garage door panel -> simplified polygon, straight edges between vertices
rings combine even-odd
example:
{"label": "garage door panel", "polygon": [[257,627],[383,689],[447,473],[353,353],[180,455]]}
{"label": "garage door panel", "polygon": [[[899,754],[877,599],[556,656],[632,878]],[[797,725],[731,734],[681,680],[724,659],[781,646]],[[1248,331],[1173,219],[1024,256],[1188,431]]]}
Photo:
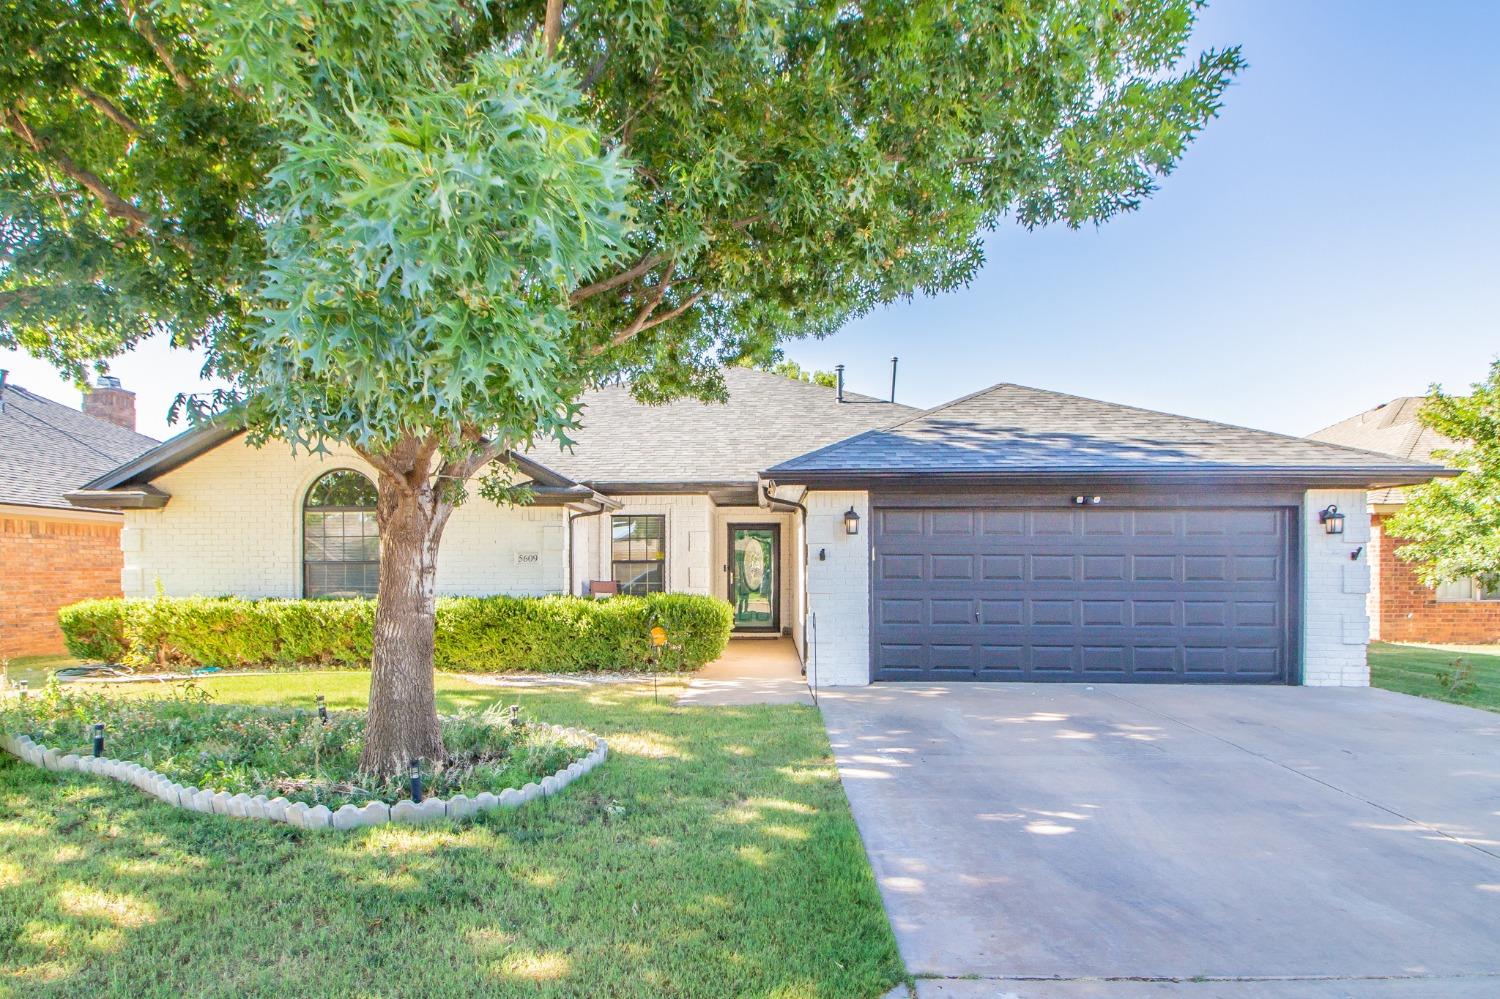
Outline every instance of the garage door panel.
{"label": "garage door panel", "polygon": [[1030,557],[1030,578],[1034,581],[1044,581],[1073,580],[1075,571],[1075,558],[1071,555],[1035,555]]}
{"label": "garage door panel", "polygon": [[1282,509],[1124,510],[876,509],[873,646],[876,679],[914,678],[1240,682],[1285,681],[1290,669],[1289,566],[1291,517]]}
{"label": "garage door panel", "polygon": [[974,600],[965,598],[958,599],[932,599],[928,601],[929,621],[933,626],[950,625],[961,625],[968,626],[974,623]]}
{"label": "garage door panel", "polygon": [[935,554],[930,556],[930,574],[928,578],[936,582],[975,582],[975,556],[970,554]]}

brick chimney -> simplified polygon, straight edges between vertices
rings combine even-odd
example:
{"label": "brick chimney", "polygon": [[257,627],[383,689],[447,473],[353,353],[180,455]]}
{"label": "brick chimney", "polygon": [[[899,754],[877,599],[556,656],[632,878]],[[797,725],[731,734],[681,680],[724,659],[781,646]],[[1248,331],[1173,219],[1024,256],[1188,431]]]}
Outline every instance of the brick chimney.
{"label": "brick chimney", "polygon": [[84,413],[134,431],[136,426],[135,393],[122,388],[119,379],[113,376],[104,375],[99,377],[96,385],[83,396],[82,409]]}

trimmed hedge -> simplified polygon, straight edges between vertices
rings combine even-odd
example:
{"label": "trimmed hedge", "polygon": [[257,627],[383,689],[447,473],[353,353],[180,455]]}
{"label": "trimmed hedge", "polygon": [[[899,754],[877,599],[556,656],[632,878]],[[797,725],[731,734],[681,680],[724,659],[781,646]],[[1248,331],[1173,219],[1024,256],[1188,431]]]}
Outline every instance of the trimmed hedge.
{"label": "trimmed hedge", "polygon": [[[58,619],[70,653],[77,658],[161,670],[214,666],[224,668],[368,668],[372,654],[375,603],[368,600],[300,600],[160,597],[146,600],[88,600],[60,609]],[[602,600],[563,596],[440,598],[437,605],[436,668],[464,672],[534,671],[539,672],[629,671],[646,669],[651,652],[649,629],[660,624],[670,639],[659,666],[662,670],[694,670],[721,655],[733,626],[731,605],[717,598],[686,594],[654,594],[643,597],[620,596]]]}

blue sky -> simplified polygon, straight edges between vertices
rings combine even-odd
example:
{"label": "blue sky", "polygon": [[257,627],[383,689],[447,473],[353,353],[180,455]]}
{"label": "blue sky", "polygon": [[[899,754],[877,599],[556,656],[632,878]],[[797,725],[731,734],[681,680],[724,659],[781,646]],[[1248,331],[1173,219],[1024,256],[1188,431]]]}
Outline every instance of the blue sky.
{"label": "blue sky", "polygon": [[[1491,44],[1500,34],[1500,5],[1482,0],[1413,5],[1386,0],[1305,3],[1288,0],[1218,0],[1199,23],[1198,46],[1242,44],[1250,66],[1227,95],[1224,109],[1142,210],[1098,229],[1027,231],[1007,225],[988,239],[988,264],[969,288],[940,297],[903,303],[857,321],[827,340],[793,342],[786,353],[807,367],[845,363],[851,388],[881,395],[889,388],[889,357],[900,355],[899,401],[930,406],[996,382],[1008,381],[1300,435],[1398,395],[1421,394],[1432,381],[1461,391],[1500,354],[1500,193],[1500,65]],[[166,437],[165,411],[176,391],[197,388],[197,359],[150,344],[112,367],[137,392],[141,430]],[[67,402],[78,396],[40,362],[0,351],[13,381]]]}

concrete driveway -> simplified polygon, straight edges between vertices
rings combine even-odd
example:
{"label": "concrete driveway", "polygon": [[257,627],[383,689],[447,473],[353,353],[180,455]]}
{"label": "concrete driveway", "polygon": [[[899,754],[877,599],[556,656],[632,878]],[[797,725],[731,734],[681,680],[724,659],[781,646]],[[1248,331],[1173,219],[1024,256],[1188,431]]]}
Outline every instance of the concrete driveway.
{"label": "concrete driveway", "polygon": [[902,685],[822,693],[821,704],[843,780],[907,965],[926,997],[1223,996],[1227,997],[1500,996],[1500,715],[1369,689],[1004,684]]}

